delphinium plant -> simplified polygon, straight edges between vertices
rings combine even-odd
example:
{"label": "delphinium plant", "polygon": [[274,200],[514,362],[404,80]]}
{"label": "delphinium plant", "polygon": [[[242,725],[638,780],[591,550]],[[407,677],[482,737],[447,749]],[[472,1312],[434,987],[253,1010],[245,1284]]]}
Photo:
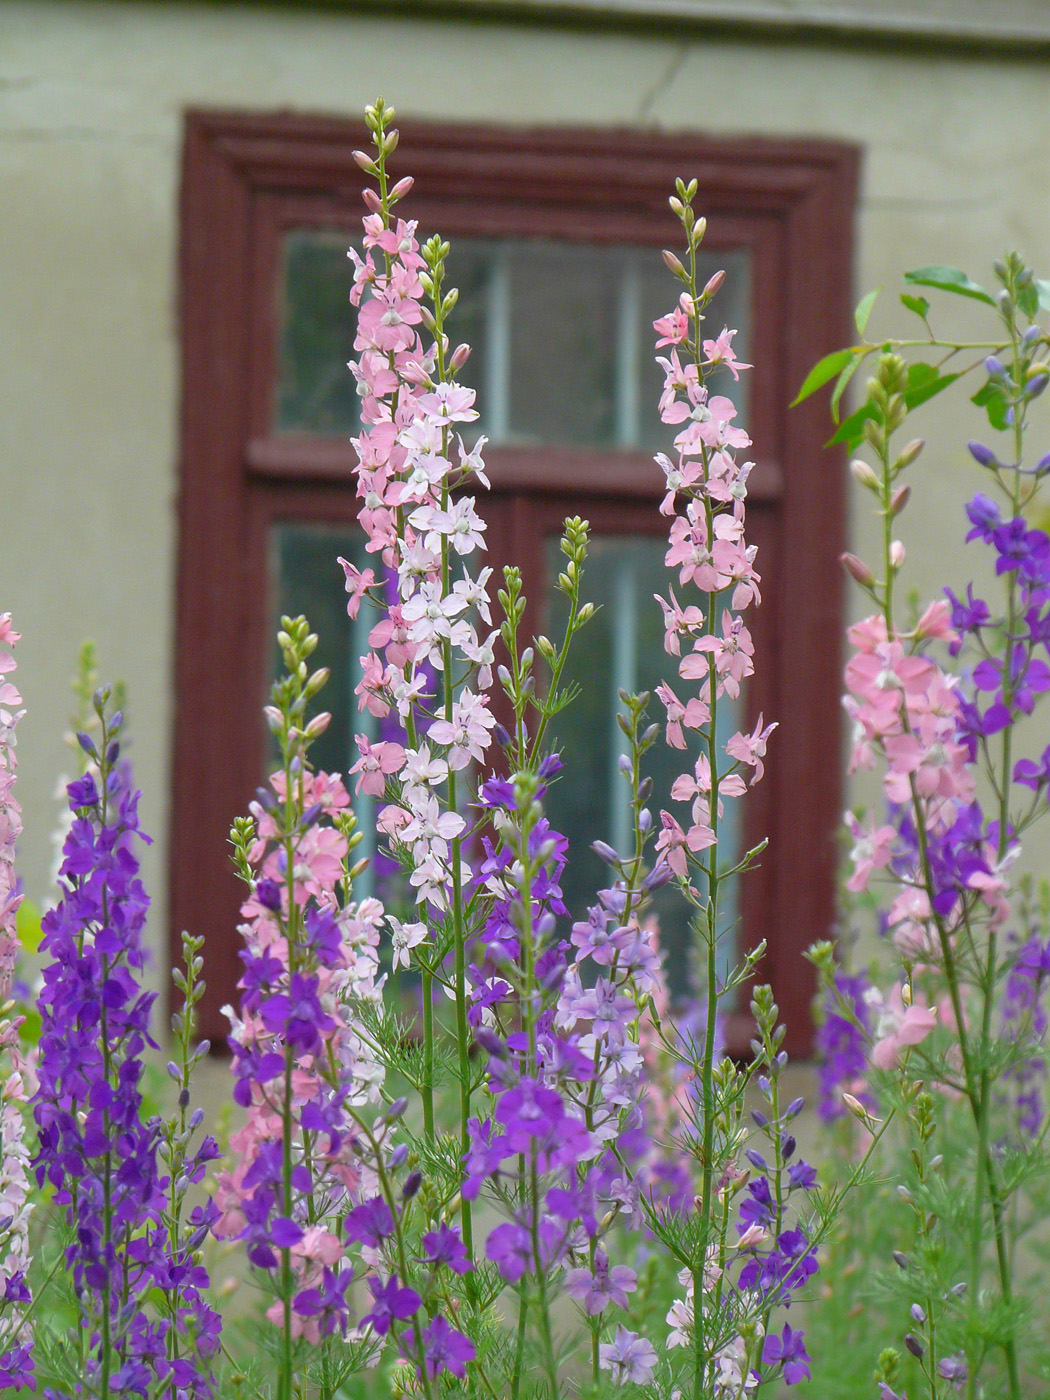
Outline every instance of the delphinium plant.
{"label": "delphinium plant", "polygon": [[[882,524],[879,558],[869,562],[849,554],[843,562],[876,609],[851,628],[846,705],[854,725],[851,767],[880,775],[885,803],[862,822],[852,816],[851,890],[878,890],[894,968],[891,985],[864,988],[835,970],[829,946],[815,952],[832,992],[830,1009],[839,1072],[892,1108],[906,1130],[907,1156],[896,1194],[898,1246],[885,1271],[882,1312],[890,1317],[907,1355],[889,1348],[879,1363],[881,1398],[1032,1394],[1048,1381],[1045,1312],[1028,1286],[1040,1249],[1032,1232],[1045,1217],[1048,1159],[1041,1085],[1047,1062],[1045,992],[1050,961],[1046,896],[1023,874],[1022,839],[1045,810],[1050,749],[1042,749],[1038,710],[1050,684],[1050,537],[1037,526],[1040,485],[1050,461],[1031,445],[1033,407],[1048,383],[1046,314],[1050,291],[1015,254],[995,266],[999,287],[994,296],[953,268],[925,268],[907,276],[912,286],[953,293],[987,309],[990,325],[981,340],[949,340],[933,331],[927,297],[910,291],[900,298],[924,328],[915,339],[857,345],[827,358],[811,374],[802,395],[839,374],[836,402],[850,376],[870,357],[874,368],[861,404],[835,435],[867,450],[853,464],[854,479],[874,499]],[[966,507],[967,541],[982,550],[976,581],[921,606],[901,599],[906,550],[897,533],[912,490],[906,475],[924,448],[919,438],[901,443],[910,413],[935,393],[950,391],[963,376],[991,431],[968,446],[982,480]],[[862,338],[874,298],[857,310]]]}
{"label": "delphinium plant", "polygon": [[[59,903],[44,916],[42,950],[47,956],[38,1003],[42,1023],[33,1106],[38,1142],[33,1164],[38,1185],[48,1187],[64,1210],[72,1233],[63,1261],[71,1276],[80,1319],[67,1339],[49,1338],[46,1358],[54,1395],[209,1397],[214,1394],[211,1360],[217,1350],[219,1319],[200,1291],[207,1282],[196,1253],[210,1223],[209,1212],[197,1205],[182,1219],[182,1200],[216,1152],[210,1138],[190,1149],[199,1121],[178,1119],[166,1130],[160,1119],[143,1117],[141,1083],[154,993],[143,991],[139,981],[145,960],[141,936],[149,901],[137,874],[138,796],[120,752],[121,715],[107,710],[108,692],[96,693],[97,740],[85,734],[81,740],[92,763],[67,791],[74,818],[64,844]],[[171,1173],[165,1177],[158,1157],[166,1157]]]}
{"label": "delphinium plant", "polygon": [[[379,102],[366,113],[375,149],[356,158],[368,176],[363,253],[351,250],[362,429],[356,440],[361,521],[375,568],[344,567],[350,614],[376,609],[357,695],[386,737],[358,736],[357,787],[379,801],[377,828],[404,872],[413,907],[385,916],[393,957],[385,987],[375,951],[385,913],[375,900],[354,901],[353,822],[342,782],[310,767],[309,743],[328,721],[308,708],[326,679],[307,665],[315,642],[304,619],[283,620],[284,675],[267,713],[282,754],[281,768],[233,836],[238,867],[248,884],[241,1010],[234,1017],[235,1098],[250,1114],[219,1192],[222,1234],[243,1239],[267,1291],[279,1400],[315,1393],[330,1399],[351,1368],[377,1363],[396,1393],[551,1397],[628,1385],[699,1400],[740,1396],[809,1375],[804,1337],[783,1315],[817,1269],[817,1245],[839,1203],[798,1155],[791,1125],[803,1105],[782,1097],[783,1033],[769,989],[754,990],[754,1060],[739,1066],[720,1051],[719,1006],[753,981],[761,947],[728,975],[720,968],[720,891],[760,854],[728,862],[717,844],[726,806],[761,778],[770,724],[717,741],[716,712],[753,672],[753,646],[742,614],[760,598],[754,551],[744,537],[748,442],[731,400],[708,389],[711,374],[743,372],[728,330],[707,339],[702,324],[723,277],[698,285],[697,255],[706,224],[694,215],[695,182],[671,197],[685,237],[685,256],[664,255],[682,285],[676,308],[655,324],[665,379],[660,415],[676,429],[675,458],[659,457],[667,479],[668,563],[690,595],[663,598],[666,644],[689,694],[661,686],[664,726],[646,716],[650,696],[622,694],[623,770],[632,832],[627,850],[596,846],[610,873],[586,917],[567,927],[559,880],[570,851],[543,811],[548,784],[566,778],[552,739],[557,713],[574,698],[565,676],[572,640],[594,612],[583,591],[588,524],[568,519],[561,543],[567,622],[560,638],[525,637],[521,572],[508,566],[493,600],[489,569],[475,565],[485,534],[472,490],[485,485],[482,438],[468,447],[462,435],[477,418],[473,391],[456,380],[469,351],[448,338],[457,292],[446,286],[446,243],[424,242],[396,210],[413,182],[388,175],[397,140],[392,111]],[[697,1022],[661,1020],[667,994],[647,905],[653,890],[674,882],[692,909],[706,981]],[[671,791],[683,817],[653,812],[645,759],[663,729],[689,765]],[[681,1066],[669,1103],[647,1105],[645,1055]],[[762,1105],[747,1116],[744,1093],[753,1083]],[[418,988],[418,1023],[403,1007]],[[496,723],[496,694],[511,722]]]}
{"label": "delphinium plant", "polygon": [[[231,1034],[236,1101],[247,1117],[230,1142],[233,1156],[218,1180],[216,1234],[242,1239],[270,1299],[266,1315],[274,1325],[277,1400],[290,1400],[301,1372],[326,1400],[373,1352],[366,1337],[359,1347],[348,1346],[349,1288],[355,1276],[343,1244],[352,1231],[353,1207],[374,1194],[379,1172],[397,1168],[383,1157],[396,1114],[384,1108],[366,1127],[360,1111],[376,1112],[383,1073],[372,1045],[355,1024],[354,1009],[382,995],[377,949],[382,908],[375,899],[352,902],[354,821],[346,788],[338,777],[311,770],[309,744],[328,725],[327,713],[306,719],[306,707],[327,680],[325,671],[310,672],[307,662],[318,642],[303,619],[286,619],[280,636],[287,672],[276,684],[267,714],[283,759],[268,788],[260,789],[251,817],[238,821],[232,834],[236,864],[250,891],[243,906],[241,1004]],[[379,1219],[361,1224],[362,1239],[383,1228]]]}

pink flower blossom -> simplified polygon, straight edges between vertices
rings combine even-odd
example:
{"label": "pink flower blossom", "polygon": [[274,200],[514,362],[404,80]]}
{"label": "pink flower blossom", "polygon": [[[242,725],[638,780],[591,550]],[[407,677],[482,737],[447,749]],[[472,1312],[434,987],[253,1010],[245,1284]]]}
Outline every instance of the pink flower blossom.
{"label": "pink flower blossom", "polygon": [[716,340],[703,340],[703,350],[710,368],[722,364],[729,370],[735,380],[739,380],[739,371],[753,367],[736,359],[731,340],[738,332],[724,328]]}

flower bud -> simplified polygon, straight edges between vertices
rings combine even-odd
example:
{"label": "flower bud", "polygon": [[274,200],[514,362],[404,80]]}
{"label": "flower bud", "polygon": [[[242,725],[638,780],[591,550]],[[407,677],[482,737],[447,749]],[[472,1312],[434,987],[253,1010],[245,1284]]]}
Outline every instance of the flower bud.
{"label": "flower bud", "polygon": [[307,724],[304,734],[307,739],[315,739],[325,732],[329,727],[332,717],[331,712],[320,712]]}
{"label": "flower bud", "polygon": [[899,540],[895,540],[891,542],[889,552],[889,560],[891,568],[898,571],[903,565],[906,557],[906,552],[903,543]]}
{"label": "flower bud", "polygon": [[909,466],[918,458],[924,447],[925,443],[923,439],[915,439],[907,443],[898,456],[896,462],[896,468],[901,469]]}
{"label": "flower bud", "polygon": [[650,891],[661,888],[671,882],[674,873],[669,865],[664,860],[660,860],[643,880],[643,886]]}
{"label": "flower bud", "polygon": [[857,556],[848,552],[839,555],[840,562],[848,574],[859,584],[863,587],[872,587],[875,581],[874,575],[869,567]]}
{"label": "flower bud", "polygon": [[890,500],[890,515],[895,516],[901,513],[908,503],[912,492],[910,484],[905,483],[898,487],[893,493]]}
{"label": "flower bud", "polygon": [[857,483],[870,489],[875,490],[879,488],[880,481],[878,476],[870,465],[861,459],[854,458],[850,463],[850,471]]}
{"label": "flower bud", "polygon": [[713,298],[717,293],[725,281],[726,273],[724,269],[720,269],[709,279],[704,288],[702,294],[702,299],[707,300]]}
{"label": "flower bud", "polygon": [[394,202],[408,195],[414,186],[414,178],[411,176],[404,176],[394,184],[389,193],[390,202]]}
{"label": "flower bud", "polygon": [[967,445],[969,452],[976,462],[983,467],[993,469],[999,465],[996,455],[989,447],[975,440],[970,440]]}
{"label": "flower bud", "polygon": [[672,252],[668,250],[664,250],[662,254],[663,260],[668,269],[676,276],[684,280],[687,276],[684,266],[678,257]]}
{"label": "flower bud", "polygon": [[853,1116],[862,1121],[866,1121],[869,1115],[863,1104],[853,1095],[845,1091],[842,1095],[842,1100],[848,1112]]}
{"label": "flower bud", "polygon": [[408,1176],[405,1181],[402,1192],[403,1198],[407,1200],[413,1198],[418,1192],[422,1183],[422,1173],[417,1170]]}
{"label": "flower bud", "polygon": [[908,1351],[918,1359],[922,1358],[925,1352],[925,1347],[921,1340],[911,1333],[907,1333],[904,1338],[904,1344]]}

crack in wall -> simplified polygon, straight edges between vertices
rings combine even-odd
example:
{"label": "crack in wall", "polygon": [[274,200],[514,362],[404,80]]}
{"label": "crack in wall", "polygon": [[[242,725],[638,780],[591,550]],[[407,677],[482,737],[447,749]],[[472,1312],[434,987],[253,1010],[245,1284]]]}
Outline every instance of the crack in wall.
{"label": "crack in wall", "polygon": [[672,53],[663,73],[643,96],[636,118],[640,124],[650,123],[658,96],[672,84],[679,74],[692,47],[689,41],[678,44],[676,52]]}

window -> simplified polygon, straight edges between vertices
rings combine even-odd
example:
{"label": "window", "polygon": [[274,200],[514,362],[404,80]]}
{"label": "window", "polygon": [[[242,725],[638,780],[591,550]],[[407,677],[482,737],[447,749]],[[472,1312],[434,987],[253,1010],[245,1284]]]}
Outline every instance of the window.
{"label": "window", "polygon": [[[811,362],[844,335],[849,304],[855,152],[825,143],[738,142],[659,134],[414,126],[403,122],[396,169],[417,179],[403,212],[453,241],[452,281],[462,289],[456,328],[475,347],[466,374],[478,389],[492,494],[485,503],[490,564],[521,563],[535,631],[549,616],[551,552],[566,513],[590,518],[594,545],[587,591],[605,604],[599,625],[582,639],[580,678],[598,675],[576,735],[598,733],[585,777],[554,789],[552,817],[581,830],[606,816],[613,764],[612,705],[618,684],[650,685],[661,660],[659,615],[648,600],[661,573],[662,477],[650,458],[660,442],[647,325],[676,295],[658,253],[678,232],[665,203],[676,175],[697,176],[709,230],[704,249],[730,272],[719,316],[740,327],[756,369],[742,392],[757,464],[749,482],[749,537],[758,544],[764,603],[750,620],[757,643],[756,673],[741,702],[748,715],[779,719],[766,778],[743,805],[742,843],[769,834],[770,850],[740,890],[739,935],[742,945],[769,940],[762,976],[774,983],[797,1055],[808,1049],[811,984],[799,951],[831,926],[840,790],[827,745],[838,751],[840,592],[837,561],[844,535],[842,475],[821,448],[825,428],[819,406],[785,407]],[[219,1039],[238,972],[236,925],[240,892],[226,860],[227,829],[265,775],[266,735],[259,716],[272,664],[272,618],[284,607],[307,612],[328,648],[334,746],[358,728],[350,663],[363,649],[342,607],[335,555],[355,549],[352,434],[357,404],[346,369],[353,337],[345,246],[359,231],[359,173],[351,155],[365,132],[342,121],[201,113],[187,117],[182,210],[183,407],[176,643],[177,693],[170,901],[173,950],[184,926],[207,934],[205,1033]],[[746,1045],[748,1016],[742,1006],[726,1028],[731,1045]]]}

